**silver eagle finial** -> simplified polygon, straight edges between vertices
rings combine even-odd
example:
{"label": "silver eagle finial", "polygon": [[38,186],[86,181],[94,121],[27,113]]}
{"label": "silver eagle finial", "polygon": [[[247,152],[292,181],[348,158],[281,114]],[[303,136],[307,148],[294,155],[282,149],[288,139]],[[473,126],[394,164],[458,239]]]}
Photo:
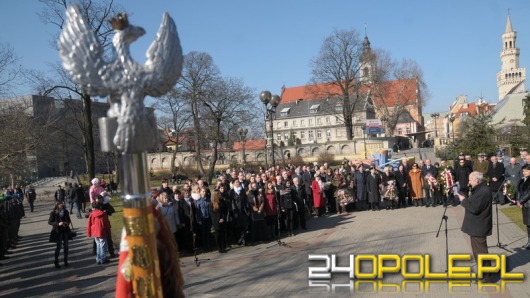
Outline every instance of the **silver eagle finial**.
{"label": "silver eagle finial", "polygon": [[117,131],[113,138],[113,142],[117,149],[125,153],[136,153],[145,151],[153,146],[156,142],[156,124],[154,120],[154,115],[148,115],[143,102],[145,96],[159,97],[168,92],[176,83],[181,74],[183,60],[182,51],[175,23],[169,15],[165,13],[156,37],[146,53],[147,59],[145,65],[139,64],[132,59],[129,49],[129,45],[145,33],[143,28],[128,24],[127,15],[119,15],[110,21],[115,31],[112,42],[117,54],[113,61],[105,61],[103,48],[76,5],[69,7],[66,12],[67,21],[61,33],[58,44],[63,65],[73,78],[76,83],[80,84],[90,96],[110,97],[111,107],[108,113],[109,118],[117,118]]}

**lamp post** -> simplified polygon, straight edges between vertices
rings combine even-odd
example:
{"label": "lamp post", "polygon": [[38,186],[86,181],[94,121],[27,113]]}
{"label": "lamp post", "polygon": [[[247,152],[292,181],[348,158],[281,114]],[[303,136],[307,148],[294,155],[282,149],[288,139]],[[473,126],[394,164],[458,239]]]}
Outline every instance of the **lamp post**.
{"label": "lamp post", "polygon": [[386,125],[389,120],[386,116],[383,116],[381,119],[381,121],[383,125],[383,134],[386,136],[384,137],[388,137],[386,135]]}
{"label": "lamp post", "polygon": [[248,133],[248,129],[246,128],[239,128],[238,130],[238,134],[240,138],[241,144],[242,142],[243,162],[243,166],[247,165],[246,164],[246,158],[245,149],[246,137]]}
{"label": "lamp post", "polygon": [[454,123],[455,119],[454,114],[451,114],[450,118],[449,119],[449,120],[451,124],[452,137],[452,141],[454,144],[455,140]]}
{"label": "lamp post", "polygon": [[363,136],[364,152],[364,156],[365,160],[367,159],[367,155],[366,142],[366,126],[364,123],[361,127],[363,132]]}
{"label": "lamp post", "polygon": [[435,134],[435,138],[439,137],[438,136],[437,127],[437,119],[439,118],[440,114],[438,113],[432,113],[431,116],[433,120],[434,118]]}
{"label": "lamp post", "polygon": [[271,149],[271,156],[272,164],[275,168],[275,159],[274,154],[275,152],[274,147],[274,143],[273,136],[274,138],[273,129],[273,117],[276,112],[276,108],[280,102],[281,98],[277,95],[273,95],[268,91],[262,91],[260,95],[260,100],[264,103],[266,112],[266,116],[269,120]]}

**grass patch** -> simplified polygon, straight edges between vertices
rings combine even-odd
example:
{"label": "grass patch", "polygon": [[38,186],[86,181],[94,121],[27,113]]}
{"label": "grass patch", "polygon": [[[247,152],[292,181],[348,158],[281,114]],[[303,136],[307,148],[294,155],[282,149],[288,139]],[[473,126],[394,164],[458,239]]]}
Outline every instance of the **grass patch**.
{"label": "grass patch", "polygon": [[526,232],[526,225],[523,224],[521,207],[515,206],[511,206],[504,208],[500,209],[504,214],[505,215],[516,224],[524,231]]}
{"label": "grass patch", "polygon": [[109,220],[111,224],[111,230],[113,242],[115,243],[115,248],[119,248],[116,245],[120,243],[123,224],[123,201],[122,201],[119,193],[114,193],[110,202],[114,208],[116,212],[109,216]]}

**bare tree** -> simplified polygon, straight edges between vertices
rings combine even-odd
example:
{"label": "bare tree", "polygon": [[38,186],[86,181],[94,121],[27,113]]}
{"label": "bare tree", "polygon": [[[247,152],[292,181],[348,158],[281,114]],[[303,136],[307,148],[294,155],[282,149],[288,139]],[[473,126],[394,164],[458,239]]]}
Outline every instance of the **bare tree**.
{"label": "bare tree", "polygon": [[[108,47],[111,43],[111,34],[113,31],[107,20],[118,12],[113,0],[105,0],[101,1],[85,0],[72,1],[62,0],[38,0],[45,6],[39,14],[44,24],[51,24],[55,26],[59,29],[56,34],[52,37],[52,46],[56,47],[59,33],[63,28],[65,21],[65,14],[66,8],[74,2],[78,5],[89,26],[95,33],[99,41],[107,52],[107,55],[111,55],[112,47]],[[83,104],[83,122],[82,129],[84,141],[85,159],[89,176],[94,178],[95,174],[95,152],[92,113],[92,98],[81,87],[71,80],[62,68],[55,68],[57,76],[56,81],[54,85],[42,86],[45,95],[53,93],[58,99],[69,98],[73,94],[80,98]],[[42,80],[34,79],[34,81],[42,83]]]}
{"label": "bare tree", "polygon": [[[428,91],[427,86],[423,78],[423,72],[420,66],[414,61],[410,59],[404,59],[400,61],[394,60],[388,52],[384,50],[376,50],[375,57],[376,73],[367,83],[367,87],[370,89],[374,108],[378,117],[385,120],[384,122],[387,133],[392,136],[397,125],[401,117],[407,114],[416,114],[421,115],[421,110],[428,95]],[[412,109],[418,109],[418,113],[414,113]],[[414,120],[419,121],[419,119]]]}
{"label": "bare tree", "polygon": [[56,120],[53,111],[53,107],[45,107],[37,114],[34,113],[33,101],[27,98],[15,98],[15,99],[0,101],[0,108],[0,138],[3,142],[0,142],[0,174],[10,176],[13,184],[13,177],[17,176],[21,176],[25,173],[38,172],[33,162],[36,158],[36,147],[43,151],[53,137],[53,129],[50,133],[50,129]]}
{"label": "bare tree", "polygon": [[201,115],[204,108],[203,101],[204,97],[211,93],[215,84],[220,79],[220,73],[218,68],[214,63],[210,54],[193,51],[185,55],[182,75],[177,83],[177,87],[180,93],[188,103],[191,109],[194,131],[195,157],[200,175],[205,176],[205,172],[201,156],[201,150],[204,146],[201,136],[202,130]]}
{"label": "bare tree", "polygon": [[154,104],[154,108],[158,110],[160,114],[157,123],[163,133],[162,144],[165,148],[169,142],[175,144],[175,149],[172,153],[170,168],[172,172],[175,168],[175,161],[176,155],[179,150],[179,146],[183,143],[184,135],[182,134],[184,129],[188,128],[191,123],[192,114],[188,102],[183,99],[179,89],[175,88],[166,95],[157,99],[157,102]]}
{"label": "bare tree", "polygon": [[18,58],[14,52],[13,48],[8,44],[0,43],[0,97],[6,97],[12,87],[12,84],[15,80],[20,72],[20,67],[16,65]]}
{"label": "bare tree", "polygon": [[366,97],[366,90],[362,89],[363,83],[360,79],[360,70],[362,65],[360,59],[363,52],[363,45],[359,34],[355,29],[345,30],[341,30],[335,29],[331,35],[326,37],[320,49],[318,56],[311,61],[312,72],[311,81],[312,85],[308,86],[308,91],[314,98],[332,98],[337,97],[341,98],[342,112],[338,119],[345,124],[347,140],[351,140],[354,136],[353,121],[354,111],[359,104],[364,104]]}
{"label": "bare tree", "polygon": [[254,96],[254,92],[243,84],[242,80],[233,78],[223,78],[218,80],[211,92],[201,99],[206,108],[202,116],[203,126],[203,132],[211,143],[212,154],[209,163],[209,167],[206,180],[211,183],[215,170],[215,166],[218,159],[218,144],[227,142],[231,139],[237,138],[237,128],[253,123],[257,115],[251,107],[258,103],[252,103]]}

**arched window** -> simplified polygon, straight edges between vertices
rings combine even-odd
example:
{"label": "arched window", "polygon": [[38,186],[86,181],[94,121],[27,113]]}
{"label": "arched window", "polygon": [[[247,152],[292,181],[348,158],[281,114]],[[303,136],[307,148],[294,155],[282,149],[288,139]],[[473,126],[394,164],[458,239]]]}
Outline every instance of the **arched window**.
{"label": "arched window", "polygon": [[509,47],[512,48],[512,41],[509,42]]}
{"label": "arched window", "polygon": [[505,49],[507,49],[507,42],[505,42],[505,46],[504,44]]}

